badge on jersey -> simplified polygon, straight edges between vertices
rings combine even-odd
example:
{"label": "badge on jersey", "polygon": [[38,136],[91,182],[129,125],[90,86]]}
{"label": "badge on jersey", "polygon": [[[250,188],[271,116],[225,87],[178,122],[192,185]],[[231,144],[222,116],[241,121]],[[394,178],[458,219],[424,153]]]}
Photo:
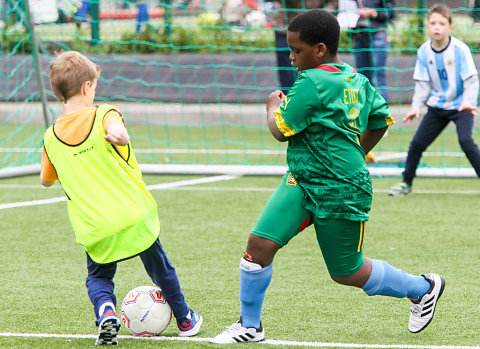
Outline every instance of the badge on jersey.
{"label": "badge on jersey", "polygon": [[296,179],[294,177],[291,173],[289,173],[286,181],[286,185],[290,185],[295,186],[297,185]]}

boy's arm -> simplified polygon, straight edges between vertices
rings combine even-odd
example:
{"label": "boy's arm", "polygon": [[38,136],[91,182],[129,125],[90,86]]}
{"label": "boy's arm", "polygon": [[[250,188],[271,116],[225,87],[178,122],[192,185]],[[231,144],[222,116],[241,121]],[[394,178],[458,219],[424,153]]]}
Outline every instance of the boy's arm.
{"label": "boy's arm", "polygon": [[41,171],[40,175],[41,183],[43,186],[48,187],[52,186],[54,183],[58,178],[57,174],[47,155],[44,146],[42,152],[41,167]]}
{"label": "boy's arm", "polygon": [[272,92],[268,98],[266,106],[267,114],[267,122],[269,129],[272,134],[278,141],[283,142],[289,140],[279,129],[276,123],[274,111],[277,110],[282,103],[285,97],[282,91],[277,90]]}
{"label": "boy's arm", "polygon": [[375,129],[371,130],[367,129],[363,132],[360,140],[360,144],[364,150],[365,154],[369,153],[382,138],[386,132],[388,128],[388,126],[379,129]]}
{"label": "boy's arm", "polygon": [[406,114],[402,120],[402,122],[410,122],[415,118],[420,116],[420,110],[427,100],[430,94],[431,88],[431,81],[425,81],[417,80],[415,83],[415,87],[414,94],[412,100],[412,106],[410,111]]}
{"label": "boy's arm", "polygon": [[123,146],[128,144],[130,139],[128,132],[125,126],[121,117],[117,112],[112,111],[106,114],[104,121],[104,128],[106,133],[104,137],[106,141],[110,143],[115,145],[119,145]]}
{"label": "boy's arm", "polygon": [[47,181],[41,178],[41,184],[45,187],[51,187],[54,183],[56,181]]}
{"label": "boy's arm", "polygon": [[415,85],[414,94],[412,100],[412,109],[419,109],[424,106],[430,94],[431,90],[431,82],[429,81],[415,81]]}
{"label": "boy's arm", "polygon": [[463,104],[459,107],[458,111],[467,110],[475,116],[477,108],[476,108],[479,90],[479,80],[478,75],[473,75],[464,80],[463,85],[464,89],[463,98]]}

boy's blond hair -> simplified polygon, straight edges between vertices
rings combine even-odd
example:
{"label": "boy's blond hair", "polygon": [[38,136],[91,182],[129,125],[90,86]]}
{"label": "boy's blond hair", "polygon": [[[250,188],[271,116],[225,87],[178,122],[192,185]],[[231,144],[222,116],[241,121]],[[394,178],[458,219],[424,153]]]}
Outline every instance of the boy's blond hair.
{"label": "boy's blond hair", "polygon": [[70,98],[80,93],[83,83],[87,81],[94,82],[100,77],[100,67],[86,57],[78,52],[74,51],[68,51],[60,54],[50,63],[50,84],[55,95],[62,103],[66,103]]}
{"label": "boy's blond hair", "polygon": [[433,13],[437,13],[445,17],[448,21],[451,26],[452,22],[452,13],[451,8],[444,4],[435,4],[430,8],[428,16],[430,19],[430,17]]}

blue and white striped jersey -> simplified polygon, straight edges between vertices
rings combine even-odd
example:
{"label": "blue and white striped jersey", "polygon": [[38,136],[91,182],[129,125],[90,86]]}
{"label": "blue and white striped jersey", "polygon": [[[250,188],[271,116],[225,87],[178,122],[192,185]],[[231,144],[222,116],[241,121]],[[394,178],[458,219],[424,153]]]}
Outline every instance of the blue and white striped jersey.
{"label": "blue and white striped jersey", "polygon": [[[417,59],[413,79],[419,81],[429,81],[432,85],[432,91],[426,103],[428,106],[448,110],[458,109],[463,101],[464,86],[463,81],[472,76],[478,74],[469,47],[463,42],[451,36],[450,44],[440,52],[434,51],[431,45],[431,40],[426,41],[417,51]],[[478,106],[475,103],[474,107]]]}

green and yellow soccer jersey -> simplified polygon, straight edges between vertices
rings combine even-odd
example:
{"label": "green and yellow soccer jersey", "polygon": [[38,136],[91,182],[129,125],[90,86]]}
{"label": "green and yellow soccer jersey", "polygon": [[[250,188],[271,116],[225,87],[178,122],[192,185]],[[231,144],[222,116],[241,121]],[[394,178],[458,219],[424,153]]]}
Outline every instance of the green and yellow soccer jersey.
{"label": "green and yellow soccer jersey", "polygon": [[362,132],[367,129],[379,129],[394,123],[388,105],[372,86],[366,77],[357,73],[349,64],[324,64],[315,69],[305,70],[300,74],[281,105],[275,112],[276,125],[282,133],[289,138],[287,154],[287,162],[290,170],[307,194],[306,208],[320,218],[334,218],[354,220],[367,220],[370,208],[372,195],[371,179],[365,163],[365,153],[359,142]]}

